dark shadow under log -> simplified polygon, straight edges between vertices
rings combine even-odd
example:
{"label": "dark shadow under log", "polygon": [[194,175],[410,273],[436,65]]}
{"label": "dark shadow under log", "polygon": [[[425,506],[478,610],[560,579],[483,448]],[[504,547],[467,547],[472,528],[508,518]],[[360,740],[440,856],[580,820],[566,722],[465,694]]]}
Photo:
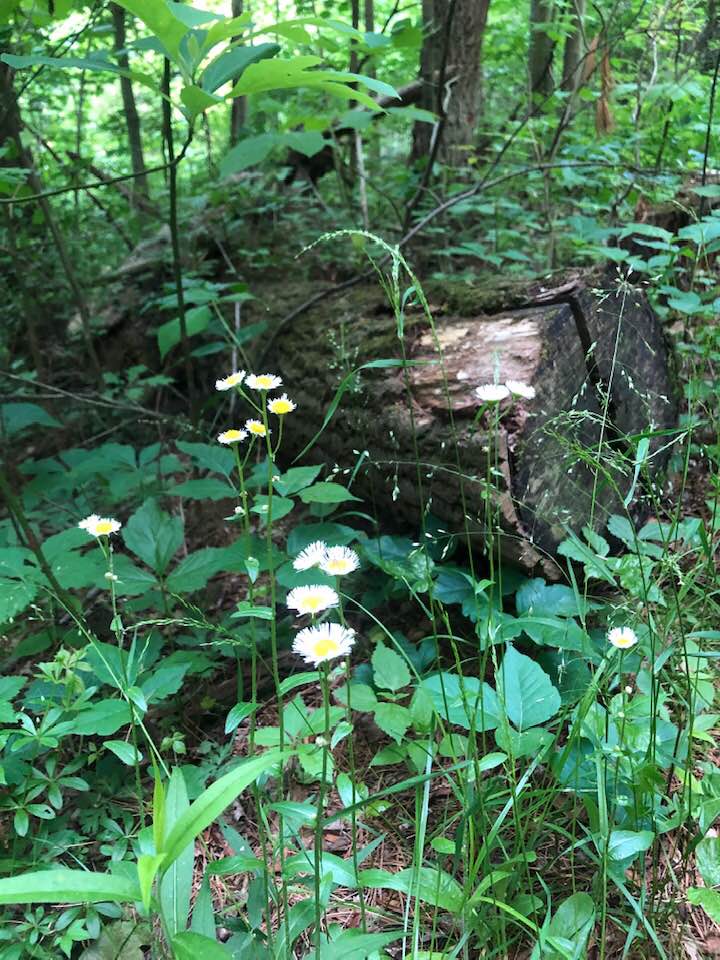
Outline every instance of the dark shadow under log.
{"label": "dark shadow under log", "polygon": [[[598,529],[611,513],[622,511],[622,501],[632,486],[638,437],[674,427],[677,417],[669,352],[660,323],[641,292],[606,276],[584,274],[553,290],[511,288],[478,294],[466,291],[463,311],[452,310],[452,303],[434,304],[435,334],[420,309],[405,317],[405,356],[424,365],[361,371],[330,424],[304,459],[352,471],[362,459],[352,487],[385,522],[419,531],[422,511],[433,515],[448,533],[469,535],[481,549],[494,516],[500,520],[502,558],[529,571],[539,569],[551,577],[558,572],[553,557],[568,528],[577,530],[591,522]],[[318,430],[343,375],[370,360],[403,356],[393,317],[378,291],[364,286],[296,319],[277,341],[274,360],[299,408],[285,430],[285,456],[298,454]],[[491,408],[478,420],[477,385],[513,379],[535,388],[533,400],[502,401],[498,431],[493,428]],[[652,437],[646,473],[657,477],[666,464],[668,438]],[[488,479],[497,490],[489,512]]]}

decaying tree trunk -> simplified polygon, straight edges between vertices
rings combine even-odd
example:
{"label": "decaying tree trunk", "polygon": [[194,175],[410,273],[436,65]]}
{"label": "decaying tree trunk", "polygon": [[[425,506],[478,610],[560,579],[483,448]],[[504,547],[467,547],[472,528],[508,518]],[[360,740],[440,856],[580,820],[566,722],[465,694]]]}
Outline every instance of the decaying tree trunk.
{"label": "decaying tree trunk", "polygon": [[[585,275],[553,291],[496,291],[475,306],[436,312],[438,344],[420,311],[406,319],[405,344],[407,358],[425,365],[362,371],[331,422],[303,461],[324,462],[350,471],[362,460],[352,487],[377,513],[418,532],[422,510],[434,515],[448,533],[469,534],[480,547],[489,527],[487,470],[500,490],[493,500],[503,533],[501,543],[503,558],[527,570],[541,569],[550,576],[557,572],[552,556],[568,527],[578,530],[593,517],[596,527],[618,509],[634,478],[628,436],[675,425],[676,411],[666,343],[659,323],[642,294],[607,277]],[[298,454],[319,429],[342,375],[369,360],[402,356],[392,315],[374,291],[356,288],[332,305],[332,321],[321,311],[306,313],[283,332],[274,362],[300,407],[282,441],[287,454]],[[502,402],[499,433],[494,434],[487,412],[478,422],[477,384],[520,379],[537,391],[534,399]],[[665,464],[659,441],[653,441],[649,471],[655,474]],[[602,461],[600,471],[583,461]]]}

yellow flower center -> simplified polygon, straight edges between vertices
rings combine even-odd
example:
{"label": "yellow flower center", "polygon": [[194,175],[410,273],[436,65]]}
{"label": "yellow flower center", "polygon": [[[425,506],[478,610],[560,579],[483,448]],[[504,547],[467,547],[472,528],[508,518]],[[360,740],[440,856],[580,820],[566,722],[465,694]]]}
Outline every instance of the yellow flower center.
{"label": "yellow flower center", "polygon": [[102,520],[96,524],[96,533],[100,535],[107,535],[111,533],[113,529],[113,523],[109,520]]}
{"label": "yellow flower center", "polygon": [[322,598],[318,595],[311,595],[305,598],[305,605],[309,611],[317,611],[321,607],[322,603]]}
{"label": "yellow flower center", "polygon": [[225,382],[230,386],[234,386],[241,382],[243,378],[241,374],[237,373],[231,375],[227,377]]}
{"label": "yellow flower center", "polygon": [[249,423],[248,426],[248,430],[252,433],[256,435],[263,436],[265,435],[265,428],[262,424],[258,423]]}
{"label": "yellow flower center", "polygon": [[339,651],[338,645],[336,641],[329,637],[325,637],[315,642],[313,651],[316,658],[323,658],[336,655]]}
{"label": "yellow flower center", "polygon": [[257,387],[261,388],[268,389],[273,385],[273,378],[269,376],[265,375],[259,375],[256,379],[256,383]]}
{"label": "yellow flower center", "polygon": [[289,401],[281,400],[275,400],[271,406],[271,411],[277,415],[282,415],[291,412],[293,408]]}
{"label": "yellow flower center", "polygon": [[327,563],[328,572],[340,574],[347,572],[349,564],[344,558],[336,558],[334,559],[330,559]]}
{"label": "yellow flower center", "polygon": [[225,439],[229,441],[239,441],[242,437],[242,432],[238,429],[232,429],[227,431],[224,435]]}

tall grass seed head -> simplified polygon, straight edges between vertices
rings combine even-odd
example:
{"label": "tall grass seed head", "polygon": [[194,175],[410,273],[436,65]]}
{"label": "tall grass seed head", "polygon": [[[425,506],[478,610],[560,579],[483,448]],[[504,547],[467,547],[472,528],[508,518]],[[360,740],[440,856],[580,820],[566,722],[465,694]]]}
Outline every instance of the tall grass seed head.
{"label": "tall grass seed head", "polygon": [[304,571],[321,565],[325,558],[327,553],[328,547],[324,541],[319,540],[311,543],[307,546],[297,555],[293,561],[293,566],[296,571]]}
{"label": "tall grass seed head", "polygon": [[218,435],[218,442],[225,445],[229,445],[241,442],[247,438],[248,434],[247,430],[243,429],[232,428]]}
{"label": "tall grass seed head", "polygon": [[309,627],[299,631],[293,642],[292,649],[307,662],[316,667],[322,663],[349,654],[355,641],[355,635],[354,631],[339,624],[327,622],[323,624]]}
{"label": "tall grass seed head", "polygon": [[343,576],[351,573],[358,569],[360,565],[360,561],[358,555],[352,550],[343,546],[334,546],[327,549],[324,557],[319,565],[322,570],[329,575],[334,576]]}
{"label": "tall grass seed head", "polygon": [[314,615],[339,604],[338,594],[331,587],[324,585],[298,586],[289,592],[286,599],[286,604],[290,609],[294,609],[301,615]]}
{"label": "tall grass seed head", "polygon": [[97,515],[93,514],[82,520],[78,523],[78,527],[86,532],[90,535],[95,537],[108,536],[118,532],[121,527],[121,523],[113,518],[103,518]]}
{"label": "tall grass seed head", "polygon": [[245,384],[252,389],[266,391],[272,390],[276,389],[282,385],[282,377],[267,373],[258,375],[252,374],[248,374],[245,379]]}
{"label": "tall grass seed head", "polygon": [[216,380],[215,389],[219,391],[226,391],[240,385],[245,378],[246,374],[245,370],[236,371],[224,378]]}

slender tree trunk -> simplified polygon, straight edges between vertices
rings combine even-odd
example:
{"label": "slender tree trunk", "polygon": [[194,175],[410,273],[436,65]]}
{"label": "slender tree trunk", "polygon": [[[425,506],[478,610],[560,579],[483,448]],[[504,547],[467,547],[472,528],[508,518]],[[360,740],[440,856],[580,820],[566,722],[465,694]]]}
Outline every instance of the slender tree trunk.
{"label": "slender tree trunk", "polygon": [[543,100],[553,92],[554,86],[552,68],[553,64],[554,42],[547,29],[552,22],[554,13],[554,0],[531,0],[530,11],[530,32],[528,58],[528,68],[531,109],[534,112],[538,100]]}
{"label": "slender tree trunk", "polygon": [[[238,142],[241,129],[246,124],[247,110],[247,101],[245,97],[235,97],[232,101],[231,108],[230,131],[230,148]],[[243,14],[243,0],[232,0],[231,9],[232,17],[237,17]]]}
{"label": "slender tree trunk", "polygon": [[[149,187],[145,167],[139,116],[137,110],[132,84],[130,77],[120,77],[120,85],[127,130],[132,169],[135,176],[134,189],[145,197],[149,197]],[[125,10],[117,4],[112,2],[111,7],[113,21],[115,49],[119,66],[128,72],[130,68],[128,56],[126,51]]]}
{"label": "slender tree trunk", "polygon": [[90,312],[83,290],[75,271],[73,259],[66,242],[64,235],[57,222],[47,197],[43,196],[43,184],[36,170],[31,151],[23,145],[21,136],[22,122],[19,105],[14,92],[12,68],[0,62],[0,108],[3,112],[0,118],[0,145],[3,141],[10,140],[14,143],[18,164],[27,170],[27,181],[33,193],[38,195],[37,203],[42,213],[45,224],[50,233],[77,310],[91,368],[97,380],[101,379],[101,366],[92,339]]}
{"label": "slender tree trunk", "polygon": [[562,89],[570,94],[574,94],[580,86],[583,70],[583,65],[586,53],[586,48],[583,24],[585,12],[585,0],[570,0],[572,27],[565,41],[563,61]]}
{"label": "slender tree trunk", "polygon": [[432,154],[434,137],[441,137],[439,151],[444,161],[454,166],[464,165],[475,138],[475,130],[482,111],[481,92],[481,56],[490,0],[423,0],[422,10],[425,36],[421,53],[420,75],[425,84],[420,106],[435,113],[440,120],[435,127],[426,123],[416,123],[413,133],[413,155],[415,159]]}

